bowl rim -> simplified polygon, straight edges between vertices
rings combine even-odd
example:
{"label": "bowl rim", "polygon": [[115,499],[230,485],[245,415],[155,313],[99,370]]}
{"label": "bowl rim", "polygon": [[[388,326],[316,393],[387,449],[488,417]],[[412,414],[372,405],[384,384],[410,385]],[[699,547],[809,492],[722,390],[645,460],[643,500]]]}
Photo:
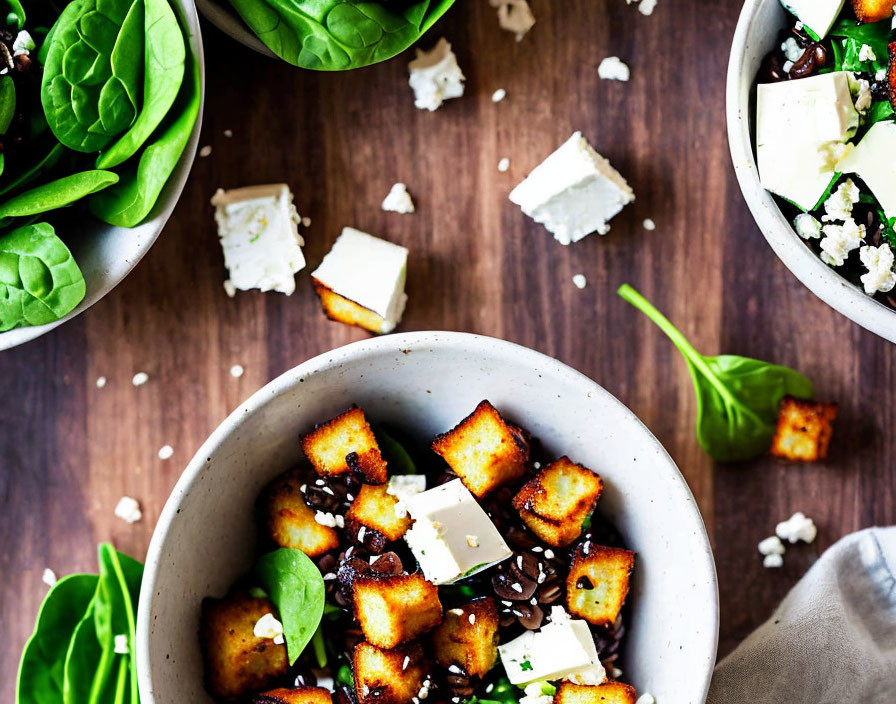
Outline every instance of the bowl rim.
{"label": "bowl rim", "polygon": [[195,0],[199,12],[214,26],[228,36],[244,46],[260,54],[270,58],[279,59],[244,23],[237,13],[228,5],[211,0]]}
{"label": "bowl rim", "polygon": [[[729,149],[736,176],[744,198],[753,217],[761,232],[780,260],[812,293],[850,320],[892,342],[896,342],[896,312],[869,296],[826,264],[800,239],[771,196],[760,184],[757,165],[754,156],[750,125],[749,99],[755,77],[746,65],[745,57],[753,35],[758,13],[769,1],[777,4],[780,0],[746,0],[740,14],[732,43],[726,82],[726,112]],[[745,80],[750,89],[743,90]]]}
{"label": "bowl rim", "polygon": [[[206,93],[206,72],[204,48],[198,14],[194,0],[174,0],[183,12],[188,31],[189,47],[193,52],[199,67],[200,79],[200,105],[195,125],[186,146],[179,159],[172,176],[165,184],[155,214],[136,227],[147,228],[148,234],[134,256],[126,260],[126,264],[104,280],[101,286],[89,286],[84,299],[70,312],[58,320],[42,325],[15,328],[5,332],[0,332],[0,351],[4,351],[29,342],[51,331],[84,312],[107,295],[129,275],[155,243],[179,201],[195,159],[203,118]],[[110,229],[129,231],[133,229],[107,225]]]}
{"label": "bowl rim", "polygon": [[381,336],[349,344],[318,355],[281,374],[254,393],[234,410],[211,434],[187,465],[168,498],[156,524],[147,553],[140,594],[147,595],[139,601],[136,622],[136,641],[138,680],[141,695],[152,701],[151,669],[149,660],[151,623],[151,605],[155,596],[155,581],[166,537],[181,504],[207,465],[206,460],[238,428],[245,417],[260,410],[277,397],[301,383],[303,379],[387,350],[430,350],[436,347],[468,350],[484,345],[501,356],[515,357],[535,368],[569,379],[605,397],[622,414],[644,431],[645,439],[667,464],[681,492],[682,509],[695,527],[696,551],[701,559],[693,565],[708,581],[709,603],[702,606],[711,624],[702,663],[695,663],[695,672],[704,671],[701,701],[706,700],[717,655],[720,622],[718,581],[711,543],[701,514],[690,488],[673,459],[647,427],[626,405],[588,376],[550,356],[515,343],[479,334],[443,331],[419,331]]}

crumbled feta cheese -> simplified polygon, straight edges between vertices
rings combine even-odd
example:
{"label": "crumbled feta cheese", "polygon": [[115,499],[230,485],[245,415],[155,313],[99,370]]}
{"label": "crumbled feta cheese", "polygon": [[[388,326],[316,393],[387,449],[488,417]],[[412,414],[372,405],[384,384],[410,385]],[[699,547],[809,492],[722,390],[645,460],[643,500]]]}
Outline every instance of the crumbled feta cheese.
{"label": "crumbled feta cheese", "polygon": [[877,59],[876,55],[871,46],[867,44],[863,44],[860,49],[859,54],[859,61],[864,62],[875,62]]}
{"label": "crumbled feta cheese", "polygon": [[140,505],[138,501],[128,496],[123,496],[117,503],[114,510],[114,515],[127,523],[132,524],[140,521],[142,517],[142,513]]}
{"label": "crumbled feta cheese", "polygon": [[283,624],[270,613],[265,613],[256,623],[253,630],[254,635],[258,638],[272,639],[275,644],[284,644]]}
{"label": "crumbled feta cheese", "polygon": [[802,213],[797,215],[793,222],[795,230],[800,237],[804,239],[816,239],[821,237],[822,227],[821,223],[809,213]]}
{"label": "crumbled feta cheese", "polygon": [[835,267],[842,266],[849,253],[860,246],[865,236],[865,225],[859,225],[850,218],[843,225],[829,224],[823,226],[824,237],[821,241],[821,257],[824,262]]}
{"label": "crumbled feta cheese", "polygon": [[236,293],[236,287],[230,279],[225,279],[223,285],[226,295],[231,298],[234,298]]}
{"label": "crumbled feta cheese", "polygon": [[475,613],[470,613],[468,617],[468,620],[471,625],[475,625],[476,617]]}
{"label": "crumbled feta cheese", "polygon": [[658,0],[641,0],[638,6],[638,9],[641,14],[645,16],[651,16],[656,7]]}
{"label": "crumbled feta cheese", "polygon": [[174,452],[173,448],[169,445],[166,444],[160,448],[158,452],[158,456],[160,460],[165,460],[169,459],[173,456]]}
{"label": "crumbled feta cheese", "polygon": [[860,195],[860,190],[851,179],[847,179],[844,183],[839,186],[824,203],[825,214],[822,218],[823,222],[845,221],[851,217],[853,206],[859,201]]}
{"label": "crumbled feta cheese", "polygon": [[641,695],[636,702],[636,704],[656,704],[656,700],[650,693],[646,693]]}
{"label": "crumbled feta cheese", "polygon": [[803,53],[803,49],[799,45],[794,37],[790,37],[781,44],[781,48],[787,60],[791,62],[795,62],[801,58]]}
{"label": "crumbled feta cheese", "polygon": [[781,540],[776,534],[760,541],[757,547],[760,554],[764,556],[773,555],[782,555],[785,553],[786,549]]}
{"label": "crumbled feta cheese", "polygon": [[890,292],[896,284],[896,275],[893,271],[894,257],[893,252],[887,244],[882,244],[878,247],[864,246],[860,248],[859,253],[861,262],[869,272],[860,277],[866,293],[872,295],[877,292]]}
{"label": "crumbled feta cheese", "polygon": [[657,228],[654,220],[648,218],[643,221],[643,228],[648,231],[653,231]]}
{"label": "crumbled feta cheese", "polygon": [[301,223],[303,227],[308,228],[312,223],[312,222],[311,218],[307,216],[303,216],[302,218],[301,216]]}
{"label": "crumbled feta cheese", "polygon": [[[345,521],[344,516],[337,514],[335,518],[336,527],[341,529],[345,527]],[[348,556],[348,553],[345,554]]]}
{"label": "crumbled feta cheese", "polygon": [[616,56],[611,56],[603,59],[598,68],[598,74],[600,78],[606,80],[629,81],[630,77],[630,68]]}
{"label": "crumbled feta cheese", "polygon": [[510,167],[510,159],[504,156],[499,162],[497,167],[498,171],[503,173],[508,171]]}
{"label": "crumbled feta cheese", "polygon": [[777,524],[775,531],[777,537],[782,540],[786,540],[792,544],[800,540],[807,543],[813,542],[817,535],[817,528],[812,519],[808,518],[801,512],[796,512],[791,518],[786,521]]}
{"label": "crumbled feta cheese", "polygon": [[100,389],[104,388],[107,382],[107,380],[105,376],[100,376],[96,381],[96,386],[99,390]]}
{"label": "crumbled feta cheese", "polygon": [[318,510],[315,514],[314,518],[317,523],[324,526],[333,528],[336,527],[336,516],[332,513]]}
{"label": "crumbled feta cheese", "polygon": [[473,548],[477,548],[480,544],[477,536],[473,535],[466,535],[466,541],[469,547]]}
{"label": "crumbled feta cheese", "polygon": [[887,69],[881,67],[875,74],[875,81],[885,81],[887,78]]}
{"label": "crumbled feta cheese", "polygon": [[501,88],[493,92],[491,99],[493,103],[498,103],[505,99],[507,94],[505,89]]}
{"label": "crumbled feta cheese", "polygon": [[198,154],[201,158],[205,158],[211,155],[212,151],[212,146],[208,145],[204,145],[199,150]]}
{"label": "crumbled feta cheese", "polygon": [[397,518],[402,518],[406,517],[408,512],[406,503],[409,498],[426,490],[426,479],[425,475],[394,475],[389,478],[386,490],[386,493],[393,496],[398,500],[395,506],[395,514]]}
{"label": "crumbled feta cheese", "polygon": [[524,687],[524,696],[519,699],[519,704],[551,704],[553,701],[553,696],[549,694],[544,693],[541,683],[535,682]]}
{"label": "crumbled feta cheese", "polygon": [[415,212],[415,207],[412,199],[404,183],[395,183],[381,205],[382,210],[402,214],[409,214]]}
{"label": "crumbled feta cheese", "polygon": [[575,274],[572,278],[573,284],[579,289],[584,289],[587,285],[587,281],[586,277],[582,274]]}
{"label": "crumbled feta cheese", "polygon": [[18,33],[13,43],[13,56],[27,55],[36,47],[35,43],[29,32],[22,30],[18,32]]}
{"label": "crumbled feta cheese", "polygon": [[490,0],[490,4],[497,9],[499,25],[503,30],[516,34],[516,41],[521,41],[534,25],[536,20],[527,0]]}
{"label": "crumbled feta cheese", "polygon": [[785,74],[789,74],[792,69],[794,65],[794,61],[786,60],[782,65],[782,70]]}
{"label": "crumbled feta cheese", "polygon": [[224,130],[223,131],[223,135],[227,138],[232,138],[234,132],[230,129],[226,129]]}
{"label": "crumbled feta cheese", "polygon": [[216,207],[215,217],[226,266],[230,274],[229,279],[234,287],[241,290],[259,289],[263,291],[278,291],[290,296],[295,291],[295,274],[306,266],[302,248],[304,241],[298,232],[299,215],[293,203],[293,195],[285,183],[240,188],[227,191],[219,189],[210,202]]}
{"label": "crumbled feta cheese", "polygon": [[451,49],[451,44],[442,37],[430,51],[416,49],[416,58],[409,63],[410,78],[409,83],[415,95],[415,106],[419,109],[434,111],[440,107],[445,100],[463,96],[465,78],[458,64],[456,56]]}
{"label": "crumbled feta cheese", "polygon": [[855,109],[861,113],[864,113],[872,105],[873,99],[870,82],[865,79],[856,79],[856,88]]}
{"label": "crumbled feta cheese", "polygon": [[133,386],[141,386],[147,382],[149,378],[147,373],[143,372],[138,372],[133,376],[132,381]]}
{"label": "crumbled feta cheese", "polygon": [[58,580],[56,575],[54,571],[49,568],[45,568],[42,575],[42,581],[51,588],[56,584]]}
{"label": "crumbled feta cheese", "polygon": [[552,549],[547,549],[544,551],[544,555],[545,559],[549,560],[553,560],[555,556],[555,554]]}
{"label": "crumbled feta cheese", "polygon": [[128,636],[125,634],[116,634],[114,637],[114,647],[113,649],[115,654],[127,654],[130,652],[128,640]]}
{"label": "crumbled feta cheese", "polygon": [[230,372],[231,376],[235,378],[240,378],[244,373],[244,369],[242,365],[236,364],[231,367]]}
{"label": "crumbled feta cheese", "polygon": [[764,557],[763,562],[763,566],[766,568],[779,568],[783,566],[783,556],[778,554],[772,554]]}
{"label": "crumbled feta cheese", "polygon": [[363,543],[365,535],[366,535],[366,526],[362,525],[358,530],[357,536],[357,540],[361,543]]}

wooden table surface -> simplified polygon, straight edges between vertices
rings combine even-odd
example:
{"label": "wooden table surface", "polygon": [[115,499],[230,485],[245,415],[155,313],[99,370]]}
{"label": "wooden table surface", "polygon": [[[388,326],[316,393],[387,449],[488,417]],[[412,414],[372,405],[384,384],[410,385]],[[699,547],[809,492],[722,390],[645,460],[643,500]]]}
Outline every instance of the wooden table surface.
{"label": "wooden table surface", "polygon": [[[253,54],[205,24],[208,81],[201,144],[214,147],[210,157],[198,158],[178,207],[154,248],[122,284],[86,314],[32,343],[0,355],[0,624],[0,699],[11,702],[18,657],[44,594],[41,572],[95,571],[95,543],[106,539],[142,559],[160,511],[180,472],[209,433],[244,399],[270,379],[316,354],[364,337],[363,333],[323,318],[308,277],[344,225],[353,225],[409,247],[409,306],[400,330],[449,329],[498,336],[550,354],[597,380],[638,414],[674,457],[696,495],[715,547],[722,606],[720,655],[728,652],[759,623],[826,547],[849,531],[896,521],[895,348],[826,307],[791,275],[768,248],[743,202],[729,162],[724,121],[724,83],[728,49],[741,3],[703,0],[661,0],[653,16],[646,18],[622,0],[532,0],[539,24],[520,44],[500,29],[486,0],[462,0],[425,42],[447,36],[467,77],[467,95],[432,113],[415,110],[407,83],[407,55],[373,68],[342,74],[308,73]],[[826,464],[787,466],[764,459],[736,466],[715,465],[699,450],[694,433],[695,398],[685,366],[670,343],[645,319],[613,293],[625,281],[641,289],[706,353],[740,353],[795,366],[815,380],[818,396],[842,403],[831,454]],[[313,219],[305,233],[308,268],[299,274],[294,296],[249,291],[228,299],[221,284],[226,275],[208,200],[216,188],[271,182],[289,182],[301,213]],[[563,247],[506,200],[510,189],[575,130],[580,130],[632,183],[638,199],[613,221],[611,234]],[[815,544],[789,549],[783,570],[764,570],[755,544],[798,509],[814,518],[821,532]],[[418,205],[415,215],[384,214],[378,206],[394,181],[406,181]],[[629,84],[599,80],[596,68],[606,55],[620,55],[633,69]],[[120,496],[136,496],[144,507],[143,521],[129,526],[112,515]],[[498,87],[508,90],[505,101],[493,105],[491,95]],[[130,378],[144,370],[149,383],[134,388]],[[585,273],[589,286],[579,291],[570,279]],[[168,443],[174,457],[162,462],[156,453]],[[512,160],[508,174],[496,170],[502,156]],[[246,369],[238,380],[228,372],[235,363]],[[653,233],[641,227],[648,216],[658,223]]]}

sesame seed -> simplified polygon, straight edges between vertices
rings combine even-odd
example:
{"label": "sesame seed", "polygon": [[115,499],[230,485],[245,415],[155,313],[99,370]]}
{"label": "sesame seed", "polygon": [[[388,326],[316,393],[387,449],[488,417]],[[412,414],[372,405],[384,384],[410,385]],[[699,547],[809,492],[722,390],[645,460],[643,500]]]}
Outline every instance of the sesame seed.
{"label": "sesame seed", "polygon": [[524,591],[522,586],[518,583],[513,583],[512,582],[511,587],[515,592],[521,593]]}
{"label": "sesame seed", "polygon": [[346,496],[347,501],[351,502],[352,501],[354,500],[354,496],[350,493],[347,493]]}
{"label": "sesame seed", "polygon": [[533,552],[538,553],[543,552],[543,548],[539,546],[536,546],[531,549],[532,551]]}
{"label": "sesame seed", "polygon": [[336,579],[337,577],[336,573],[329,572],[325,574],[324,574],[322,578],[327,581]]}
{"label": "sesame seed", "polygon": [[364,538],[366,534],[366,527],[362,525],[359,529],[357,535],[357,537],[358,541],[363,542]]}
{"label": "sesame seed", "polygon": [[325,482],[321,479],[317,479],[314,483],[318,486],[324,486]]}
{"label": "sesame seed", "polygon": [[586,277],[582,274],[575,274],[572,278],[573,283],[579,290],[584,289],[587,285],[587,281]]}
{"label": "sesame seed", "polygon": [[537,605],[538,601],[536,597],[532,597],[534,598],[530,599],[530,604],[533,605]]}
{"label": "sesame seed", "polygon": [[461,608],[454,608],[449,610],[449,613],[460,616],[461,615],[463,615],[463,609]]}
{"label": "sesame seed", "polygon": [[522,613],[517,610],[512,610],[512,612],[515,616],[520,617],[522,616]]}
{"label": "sesame seed", "polygon": [[307,484],[302,484],[300,487],[300,492],[302,493],[306,493],[307,489]]}
{"label": "sesame seed", "polygon": [[537,581],[540,584],[544,582],[546,578],[546,575],[542,572],[538,574]]}
{"label": "sesame seed", "polygon": [[586,557],[589,554],[590,550],[590,541],[586,541],[582,547],[583,553]]}
{"label": "sesame seed", "polygon": [[204,145],[199,151],[199,156],[203,158],[208,157],[212,152],[212,147],[209,145]]}
{"label": "sesame seed", "polygon": [[343,516],[337,514],[335,518],[336,522],[336,527],[340,528],[344,528],[345,524],[345,520]]}
{"label": "sesame seed", "polygon": [[512,604],[512,602],[510,601],[502,600],[501,603],[506,606],[511,606]]}
{"label": "sesame seed", "polygon": [[226,138],[232,138],[234,132],[230,129],[226,129],[222,132]]}
{"label": "sesame seed", "polygon": [[517,566],[521,571],[523,567],[523,556],[519,555],[516,560]]}
{"label": "sesame seed", "polygon": [[494,685],[495,684],[491,683],[486,687],[485,692],[487,693],[491,693],[494,689]]}
{"label": "sesame seed", "polygon": [[310,226],[312,222],[311,218],[306,216],[307,217],[302,217],[301,221],[303,226],[307,228],[308,227]]}
{"label": "sesame seed", "polygon": [[326,493],[330,495],[335,495],[333,490],[331,488],[324,486],[322,490]]}
{"label": "sesame seed", "polygon": [[554,559],[555,555],[553,551],[551,549],[547,549],[546,551],[545,549],[544,555],[546,559],[550,560]]}
{"label": "sesame seed", "polygon": [[476,616],[475,613],[471,613],[468,618],[470,625],[474,625],[476,620]]}
{"label": "sesame seed", "polygon": [[456,674],[460,674],[462,671],[458,666],[454,665],[450,665],[448,669],[451,672]]}
{"label": "sesame seed", "polygon": [[345,553],[345,557],[348,558],[350,557],[353,551],[353,547],[349,547],[346,551]]}
{"label": "sesame seed", "polygon": [[402,666],[402,670],[406,669],[410,661],[410,657],[409,656],[405,656]]}
{"label": "sesame seed", "polygon": [[140,386],[146,383],[149,378],[147,373],[143,372],[139,372],[134,375],[132,379],[132,383],[135,387]]}
{"label": "sesame seed", "polygon": [[226,295],[230,298],[234,298],[236,293],[236,287],[229,278],[223,281],[223,286],[225,290]]}

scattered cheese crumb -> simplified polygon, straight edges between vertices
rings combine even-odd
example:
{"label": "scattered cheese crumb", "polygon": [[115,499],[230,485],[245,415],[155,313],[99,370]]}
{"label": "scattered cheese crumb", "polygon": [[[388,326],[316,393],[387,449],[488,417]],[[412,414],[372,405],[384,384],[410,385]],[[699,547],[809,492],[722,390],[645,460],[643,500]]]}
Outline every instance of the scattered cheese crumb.
{"label": "scattered cheese crumb", "polygon": [[650,693],[642,694],[636,702],[636,704],[656,704],[656,699]]}
{"label": "scattered cheese crumb", "polygon": [[212,147],[209,145],[204,145],[199,151],[199,156],[203,158],[210,156],[212,152]]}
{"label": "scattered cheese crumb", "polygon": [[477,548],[480,544],[477,536],[473,535],[466,535],[466,541],[469,547],[473,548]]}
{"label": "scattered cheese crumb", "polygon": [[792,63],[797,61],[802,57],[804,50],[799,45],[794,37],[789,37],[781,44],[780,48],[788,61]]}
{"label": "scattered cheese crumb", "polygon": [[456,55],[452,51],[450,43],[442,37],[429,52],[416,48],[416,58],[408,64],[410,74],[409,83],[415,95],[415,107],[431,111],[438,109],[445,100],[463,96],[465,78],[458,64]]}
{"label": "scattered cheese crumb", "polygon": [[764,555],[763,566],[767,568],[774,568],[783,566],[783,555],[786,549],[779,537],[775,535],[762,540],[758,545],[759,554]]}
{"label": "scattered cheese crumb", "polygon": [[499,103],[505,98],[507,94],[505,89],[500,88],[493,93],[491,98],[493,103]]}
{"label": "scattered cheese crumb", "polygon": [[333,513],[325,512],[318,510],[314,517],[316,522],[321,525],[333,528],[336,527],[337,523],[336,518]]}
{"label": "scattered cheese crumb", "polygon": [[490,4],[497,9],[499,25],[503,30],[516,34],[516,41],[521,41],[534,25],[536,20],[527,0],[490,0]]}
{"label": "scattered cheese crumb", "polygon": [[863,115],[872,104],[873,100],[873,96],[870,82],[865,79],[857,79],[857,94],[855,100],[855,109]]}
{"label": "scattered cheese crumb", "polygon": [[173,456],[174,452],[173,448],[167,444],[160,448],[158,452],[158,456],[160,460],[165,460],[169,459]]}
{"label": "scattered cheese crumb", "polygon": [[865,225],[858,225],[853,219],[849,218],[843,225],[827,224],[823,226],[823,232],[825,236],[821,241],[820,246],[822,250],[821,259],[826,263],[832,266],[842,266],[850,252],[860,247],[865,236]]}
{"label": "scattered cheese crumb", "polygon": [[875,81],[882,81],[886,80],[887,76],[887,69],[883,68],[877,71],[875,75]]}
{"label": "scattered cheese crumb", "polygon": [[449,609],[448,613],[458,616],[462,616],[464,612],[462,608],[451,608],[453,609]]}
{"label": "scattered cheese crumb", "polygon": [[133,386],[140,386],[146,383],[149,378],[147,373],[143,372],[138,372],[133,376],[132,381]]}
{"label": "scattered cheese crumb", "polygon": [[586,277],[582,274],[577,274],[572,277],[573,284],[579,289],[583,289],[587,286],[587,281]]}
{"label": "scattered cheese crumb", "polygon": [[140,521],[142,517],[142,513],[140,505],[136,499],[127,496],[123,496],[117,503],[114,510],[114,515],[127,523],[132,524]]}
{"label": "scattered cheese crumb", "polygon": [[510,167],[510,162],[509,158],[505,157],[499,161],[497,168],[499,172],[503,173],[508,171]]}
{"label": "scattered cheese crumb", "polygon": [[793,224],[796,232],[803,239],[816,239],[821,237],[822,227],[821,223],[809,213],[800,213],[794,220]]}
{"label": "scattered cheese crumb", "polygon": [[643,228],[648,231],[653,231],[657,228],[654,220],[648,218],[643,221]]}
{"label": "scattered cheese crumb", "polygon": [[405,184],[400,182],[394,184],[381,205],[382,210],[402,214],[409,214],[415,212],[415,206]]}
{"label": "scattered cheese crumb", "polygon": [[859,189],[851,179],[848,179],[836,189],[824,203],[825,215],[821,218],[825,222],[830,222],[839,221],[844,222],[851,217],[853,206],[859,201],[860,195]]}
{"label": "scattered cheese crumb", "polygon": [[890,292],[896,285],[896,275],[893,271],[894,255],[890,247],[886,244],[882,244],[878,247],[866,246],[860,248],[859,253],[861,262],[869,272],[860,277],[866,293],[872,295],[877,292]]}
{"label": "scattered cheese crumb", "polygon": [[469,622],[471,625],[475,625],[476,617],[475,613],[470,613],[468,617]]}
{"label": "scattered cheese crumb", "polygon": [[226,138],[232,138],[233,134],[233,131],[229,129],[224,129],[223,133]]}
{"label": "scattered cheese crumb", "polygon": [[301,222],[304,228],[305,227],[310,227],[312,221],[310,217],[305,216],[301,218]]}
{"label": "scattered cheese crumb", "polygon": [[107,380],[105,376],[100,376],[96,381],[96,388],[101,389],[106,385],[107,381]]}
{"label": "scattered cheese crumb", "polygon": [[224,288],[227,296],[234,299],[236,292],[236,288],[230,279],[226,279],[223,283]]}
{"label": "scattered cheese crumb", "polygon": [[129,652],[128,636],[125,634],[118,634],[114,636],[114,653],[119,654],[128,654]]}
{"label": "scattered cheese crumb", "polygon": [[863,62],[868,61],[873,62],[877,60],[876,55],[871,46],[867,44],[862,44],[859,54],[859,61]]}
{"label": "scattered cheese crumb", "polygon": [[[658,0],[641,0],[638,9],[641,14],[645,16],[651,16],[656,7]],[[640,704],[644,704],[643,702]]]}
{"label": "scattered cheese crumb", "polygon": [[[800,540],[807,543],[813,542],[817,535],[817,528],[812,519],[808,518],[801,512],[796,512],[791,518],[786,521],[777,524],[775,531],[776,537],[782,540],[787,540],[792,544]],[[783,553],[783,543],[781,552]]]}
{"label": "scattered cheese crumb", "polygon": [[52,587],[58,582],[57,576],[53,570],[49,568],[45,568],[43,572],[42,579],[43,583],[44,583],[50,587]]}
{"label": "scattered cheese crumb", "polygon": [[763,566],[766,568],[779,568],[783,566],[783,556],[778,554],[772,554],[764,557],[763,562]]}
{"label": "scattered cheese crumb", "polygon": [[274,643],[279,645],[284,643],[283,628],[282,623],[270,613],[265,613],[257,622],[254,627],[253,632],[257,638],[263,638],[272,639]]}
{"label": "scattered cheese crumb", "polygon": [[630,80],[630,68],[616,56],[611,56],[603,59],[598,68],[598,74],[601,79],[608,80],[613,80],[625,82]]}
{"label": "scattered cheese crumb", "polygon": [[235,378],[240,378],[244,373],[244,369],[240,364],[236,364],[231,367],[230,372],[231,376]]}

